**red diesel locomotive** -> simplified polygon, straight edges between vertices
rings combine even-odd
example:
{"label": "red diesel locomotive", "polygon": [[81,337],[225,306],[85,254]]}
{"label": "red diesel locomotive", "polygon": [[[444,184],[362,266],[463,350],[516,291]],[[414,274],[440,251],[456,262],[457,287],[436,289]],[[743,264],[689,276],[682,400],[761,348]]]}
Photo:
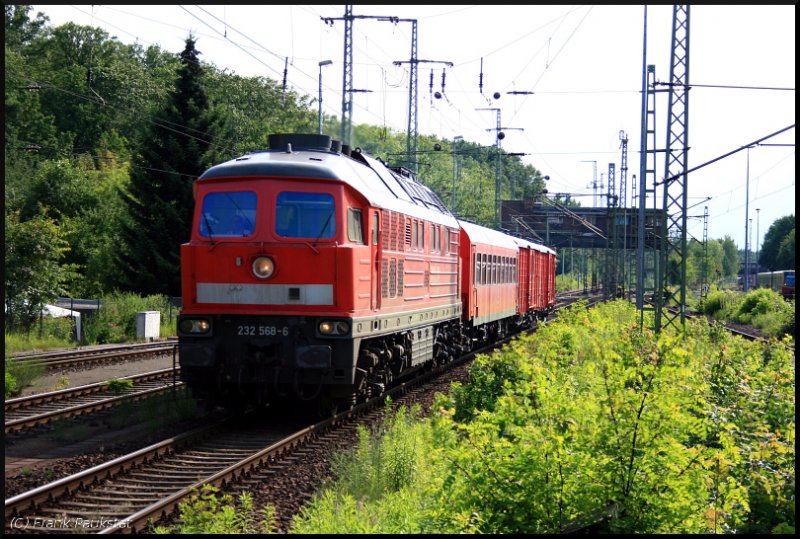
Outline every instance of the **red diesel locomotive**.
{"label": "red diesel locomotive", "polygon": [[555,253],[545,247],[454,218],[435,194],[403,169],[392,169],[358,150],[351,151],[325,135],[271,135],[269,151],[254,152],[208,169],[195,183],[195,208],[190,241],[181,246],[183,306],[178,322],[181,376],[196,397],[230,408],[281,400],[319,400],[327,409],[381,393],[393,379],[427,365],[445,362],[478,346],[529,325],[534,317],[547,315],[555,301]]}

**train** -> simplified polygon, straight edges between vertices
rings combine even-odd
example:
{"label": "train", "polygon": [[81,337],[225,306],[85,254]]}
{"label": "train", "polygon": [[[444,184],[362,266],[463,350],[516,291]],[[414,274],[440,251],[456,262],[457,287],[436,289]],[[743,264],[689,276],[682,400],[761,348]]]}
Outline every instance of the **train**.
{"label": "train", "polygon": [[320,134],[270,134],[269,147],[208,168],[193,184],[195,203],[190,239],[180,247],[183,304],[177,320],[180,376],[195,397],[209,405],[233,409],[277,403],[310,403],[325,411],[334,411],[382,393],[394,381],[448,361],[546,319],[555,304],[556,252],[549,247],[454,217],[434,192],[403,167],[391,167],[367,153]]}
{"label": "train", "polygon": [[780,270],[776,271],[761,272],[757,274],[756,285],[759,288],[769,288],[780,293],[785,299],[794,299],[795,291],[795,270]]}

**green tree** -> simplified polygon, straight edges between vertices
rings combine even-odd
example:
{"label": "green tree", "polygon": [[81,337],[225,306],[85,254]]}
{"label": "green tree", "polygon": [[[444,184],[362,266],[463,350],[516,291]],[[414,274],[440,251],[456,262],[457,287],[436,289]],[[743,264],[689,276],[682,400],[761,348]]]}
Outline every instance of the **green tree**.
{"label": "green tree", "polygon": [[181,295],[180,268],[180,245],[188,241],[193,207],[192,181],[205,169],[204,157],[212,143],[211,129],[214,119],[204,85],[204,68],[198,60],[199,52],[195,47],[196,41],[191,35],[181,56],[181,66],[175,89],[162,110],[156,115],[147,138],[143,143],[132,174],[130,189],[124,196],[130,216],[122,229],[124,245],[119,254],[122,288],[144,294],[164,294],[176,296]]}
{"label": "green tree", "polygon": [[722,265],[723,277],[731,277],[737,275],[741,265],[741,263],[736,244],[730,236],[726,235],[722,241],[723,254]]}
{"label": "green tree", "polygon": [[758,261],[761,266],[771,271],[794,268],[794,241],[795,217],[793,214],[787,216],[781,217],[772,224],[765,235],[763,244],[760,251]]}
{"label": "green tree", "polygon": [[234,74],[225,74],[210,66],[204,79],[209,101],[213,102],[220,126],[215,130],[220,144],[211,146],[206,156],[206,162],[208,166],[231,159],[249,151],[268,148],[268,135],[278,133],[307,133],[316,132],[316,115],[310,108],[310,99],[293,91],[284,92],[278,82],[264,77],[244,77]]}
{"label": "green tree", "polygon": [[32,5],[5,5],[5,24],[4,31],[5,43],[7,47],[18,48],[28,44],[41,32],[44,25],[49,19],[41,13],[37,13],[36,17],[32,21],[29,17],[29,13],[32,9]]}
{"label": "green tree", "polygon": [[776,260],[776,266],[785,269],[795,269],[795,231],[793,228],[783,239],[780,244]]}
{"label": "green tree", "polygon": [[4,286],[7,327],[18,324],[28,332],[45,303],[59,296],[63,291],[62,283],[68,278],[69,268],[60,264],[69,247],[60,229],[53,219],[39,214],[28,220],[21,221],[19,211],[5,213],[5,279]]}
{"label": "green tree", "polygon": [[687,271],[687,283],[690,285],[699,285],[702,277],[704,262],[706,265],[706,284],[715,283],[722,274],[724,254],[722,242],[718,240],[709,239],[705,248],[703,243],[691,238],[688,244]]}

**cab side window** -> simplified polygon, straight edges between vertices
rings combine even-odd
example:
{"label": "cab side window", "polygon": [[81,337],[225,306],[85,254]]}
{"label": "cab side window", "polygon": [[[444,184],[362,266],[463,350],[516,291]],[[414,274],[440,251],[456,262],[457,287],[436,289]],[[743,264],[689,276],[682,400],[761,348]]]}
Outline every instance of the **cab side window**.
{"label": "cab side window", "polygon": [[352,242],[360,244],[364,244],[362,217],[362,213],[361,209],[348,208],[348,239]]}

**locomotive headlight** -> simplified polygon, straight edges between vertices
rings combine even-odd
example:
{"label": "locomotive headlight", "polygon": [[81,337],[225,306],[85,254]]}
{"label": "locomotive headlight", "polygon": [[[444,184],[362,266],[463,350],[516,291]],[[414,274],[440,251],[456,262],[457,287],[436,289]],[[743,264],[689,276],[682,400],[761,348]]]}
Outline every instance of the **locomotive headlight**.
{"label": "locomotive headlight", "polygon": [[350,326],[348,322],[340,320],[322,320],[318,325],[319,333],[323,335],[333,335],[340,336],[347,335],[350,330]]}
{"label": "locomotive headlight", "polygon": [[208,320],[202,319],[183,318],[180,322],[179,328],[182,333],[187,334],[202,334],[208,332],[210,328],[210,324]]}
{"label": "locomotive headlight", "polygon": [[270,277],[274,272],[274,263],[272,259],[268,257],[259,257],[254,260],[252,267],[253,273],[257,278],[266,279]]}

